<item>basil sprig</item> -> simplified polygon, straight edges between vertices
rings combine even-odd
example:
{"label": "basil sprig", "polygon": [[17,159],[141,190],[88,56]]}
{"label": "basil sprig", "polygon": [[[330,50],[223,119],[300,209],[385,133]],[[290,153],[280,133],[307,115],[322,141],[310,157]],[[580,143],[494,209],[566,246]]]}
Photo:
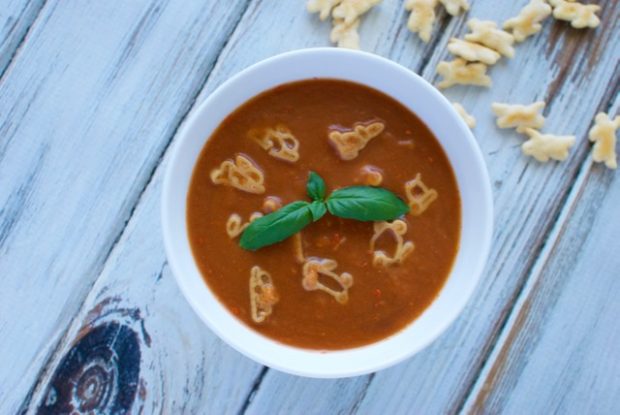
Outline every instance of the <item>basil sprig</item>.
{"label": "basil sprig", "polygon": [[310,206],[312,204],[304,201],[297,201],[287,205],[272,213],[255,220],[246,228],[241,237],[240,242],[241,247],[248,250],[255,250],[281,241],[289,237],[298,232],[313,221],[313,215]]}
{"label": "basil sprig", "polygon": [[263,247],[277,243],[293,235],[311,223],[320,220],[328,211],[334,216],[362,221],[394,220],[410,211],[408,205],[395,194],[384,188],[365,186],[352,186],[336,190],[326,199],[326,186],[324,181],[316,172],[310,172],[306,187],[307,193],[313,202],[299,201],[293,202],[272,213],[255,220],[245,229],[240,240],[240,246],[245,249],[254,251]]}

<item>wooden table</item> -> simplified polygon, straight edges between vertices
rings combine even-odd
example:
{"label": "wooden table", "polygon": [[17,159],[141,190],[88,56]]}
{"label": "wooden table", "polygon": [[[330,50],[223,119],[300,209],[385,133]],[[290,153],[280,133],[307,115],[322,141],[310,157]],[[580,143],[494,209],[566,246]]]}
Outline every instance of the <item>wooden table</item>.
{"label": "wooden table", "polygon": [[[292,49],[328,45],[329,24],[307,14],[302,0],[197,0],[193,1],[121,0],[4,0],[0,10],[0,399],[0,413],[47,412],[72,404],[85,412],[93,407],[112,412],[307,414],[494,413],[521,414],[575,413],[620,414],[620,174],[591,161],[587,132],[597,111],[618,113],[620,105],[620,1],[600,0],[602,23],[597,30],[577,30],[548,18],[541,33],[518,45],[515,58],[492,67],[493,88],[455,87],[445,93],[450,99],[461,102],[479,119],[475,132],[490,172],[494,194],[496,227],[488,266],[466,311],[435,343],[403,364],[368,376],[337,380],[313,380],[286,375],[254,363],[221,342],[197,318],[179,292],[168,267],[162,245],[159,211],[162,176],[175,134],[193,108],[227,78],[256,61]],[[425,45],[406,30],[402,0],[386,0],[361,23],[362,48],[392,59],[434,82],[436,62],[447,58],[446,40],[465,31],[466,16],[451,18],[441,11],[432,42]],[[490,102],[529,103],[538,100],[547,101],[545,132],[577,135],[577,142],[566,162],[541,164],[520,154],[521,135],[495,128]],[[475,0],[467,16],[502,21],[518,12],[526,1]]]}

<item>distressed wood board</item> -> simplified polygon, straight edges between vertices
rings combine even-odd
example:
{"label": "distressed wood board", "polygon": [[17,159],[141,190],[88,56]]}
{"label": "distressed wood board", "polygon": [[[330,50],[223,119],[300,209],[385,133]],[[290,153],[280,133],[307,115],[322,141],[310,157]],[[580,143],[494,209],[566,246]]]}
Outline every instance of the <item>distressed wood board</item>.
{"label": "distressed wood board", "polygon": [[[3,295],[0,304],[0,338],[12,340],[0,342],[0,388],[3,408],[10,413],[31,388],[42,367],[93,285],[177,127],[191,106],[208,73],[245,5],[242,1],[201,2],[119,1],[48,2],[39,13],[23,43],[18,48],[0,83],[0,207],[0,267],[3,277]],[[5,396],[13,388],[21,392]]]}
{"label": "distressed wood board", "polygon": [[[502,333],[467,402],[466,411],[470,413],[521,413],[528,411],[539,413],[614,413],[618,411],[620,391],[618,380],[620,361],[615,354],[620,343],[620,326],[616,323],[620,305],[615,299],[620,287],[620,260],[618,256],[620,220],[611,220],[617,212],[620,195],[620,179],[616,173],[588,160],[584,164],[557,223],[537,261]],[[616,114],[620,108],[620,96],[616,96],[616,103],[608,110]],[[541,388],[548,393],[537,393]]]}
{"label": "distressed wood board", "polygon": [[[14,338],[15,342],[0,341],[0,366],[11,368],[0,377],[0,412],[52,410],[63,386],[75,379],[72,363],[78,354],[94,361],[111,353],[121,357],[112,370],[122,370],[125,389],[135,394],[122,404],[134,411],[174,413],[422,413],[555,411],[576,413],[589,407],[576,405],[585,388],[602,397],[597,413],[618,413],[620,405],[615,399],[620,384],[610,351],[619,338],[612,321],[618,310],[611,301],[618,265],[613,258],[614,203],[618,185],[613,172],[591,164],[586,136],[592,117],[599,109],[617,111],[620,45],[620,6],[615,2],[604,2],[603,23],[596,31],[578,31],[548,19],[542,32],[517,47],[517,56],[492,68],[493,89],[456,87],[445,94],[463,105],[478,118],[476,133],[493,180],[496,228],[490,261],[473,299],[459,320],[436,343],[401,365],[369,376],[337,380],[307,380],[260,367],[223,344],[200,323],[177,289],[166,264],[159,227],[159,194],[168,146],[189,108],[202,100],[229,76],[261,59],[288,50],[328,44],[329,25],[305,13],[302,1],[238,1],[219,8],[219,2],[79,2],[50,2],[23,17],[21,42],[12,41],[10,62],[0,81],[0,107],[11,112],[0,111],[0,264],[10,295],[0,294],[0,338]],[[436,62],[447,57],[444,45],[451,36],[463,34],[466,17],[451,18],[442,12],[431,45],[424,45],[406,30],[402,2],[386,0],[361,24],[362,48],[395,60],[434,82]],[[567,162],[542,165],[519,154],[520,136],[496,128],[489,108],[491,101],[524,102],[547,100],[545,132],[574,133],[579,139]],[[541,364],[562,341],[570,310],[585,290],[584,316],[574,333],[582,342],[557,357],[558,367],[548,373],[554,382],[541,380]],[[501,21],[515,14],[525,1],[500,4],[474,0],[468,16]],[[601,277],[598,284],[588,284],[580,277],[593,260]],[[571,380],[566,372],[577,357],[580,379]],[[573,245],[588,229],[591,233],[581,250]],[[47,60],[55,62],[44,70],[31,64]],[[566,211],[584,219],[581,227]],[[31,252],[41,252],[33,259],[24,263]],[[530,407],[526,397],[536,393]],[[76,81],[80,90],[67,89]]]}

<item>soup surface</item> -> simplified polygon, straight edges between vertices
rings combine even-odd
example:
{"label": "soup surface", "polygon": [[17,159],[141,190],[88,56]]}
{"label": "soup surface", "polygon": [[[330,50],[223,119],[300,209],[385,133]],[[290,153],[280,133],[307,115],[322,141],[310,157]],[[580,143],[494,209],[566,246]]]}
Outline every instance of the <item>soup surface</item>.
{"label": "soup surface", "polygon": [[[260,94],[244,104],[226,118],[208,140],[194,169],[187,202],[187,225],[193,254],[206,283],[224,305],[243,322],[262,334],[281,342],[299,347],[328,350],[349,348],[368,344],[392,335],[413,321],[436,297],[450,272],[459,245],[461,212],[459,193],[453,171],[440,145],[424,123],[400,103],[380,92],[362,85],[338,80],[314,79],[285,84]],[[388,229],[376,237],[374,247],[370,242],[378,227],[374,223],[338,218],[329,214],[300,231],[300,235],[252,252],[241,248],[238,236],[232,237],[227,231],[227,222],[234,213],[245,223],[254,212],[268,213],[278,201],[285,205],[296,200],[307,200],[306,187],[309,171],[314,171],[324,178],[329,192],[342,187],[378,183],[407,201],[410,197],[424,199],[423,210],[416,205],[402,218],[407,232]],[[215,184],[211,174],[226,160],[233,160],[241,154],[259,170],[264,178],[264,193],[252,193],[224,184]],[[256,265],[271,276],[270,286],[277,292],[277,303],[269,304],[270,312],[260,323],[253,320],[249,283],[252,269]],[[358,126],[376,125],[383,124],[383,130],[368,142],[353,159],[344,160],[329,137],[335,132],[346,133]],[[290,161],[275,157],[256,140],[257,132],[270,128],[284,129],[298,141],[298,160]],[[321,289],[308,290],[304,283],[304,261],[336,260],[334,275],[350,274],[353,283],[321,273],[319,281],[334,292],[346,292],[346,302]],[[423,181],[424,187],[415,186],[408,196],[404,186],[417,177]],[[375,260],[376,256],[392,259],[400,251],[402,257],[390,264]]]}

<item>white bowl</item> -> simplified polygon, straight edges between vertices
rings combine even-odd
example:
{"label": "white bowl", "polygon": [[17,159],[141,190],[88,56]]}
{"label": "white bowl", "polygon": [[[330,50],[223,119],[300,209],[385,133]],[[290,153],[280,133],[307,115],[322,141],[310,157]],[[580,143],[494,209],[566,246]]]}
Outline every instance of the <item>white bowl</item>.
{"label": "white bowl", "polygon": [[[178,134],[164,180],[162,199],[163,234],[169,264],[182,292],[200,318],[224,341],[243,354],[260,363],[291,374],[325,378],[345,377],[365,374],[391,366],[413,355],[437,338],[461,312],[472,293],[483,270],[490,246],[493,214],[490,182],[480,150],[471,132],[446,98],[418,75],[391,61],[369,53],[331,48],[319,48],[295,51],[269,58],[242,71],[224,83],[193,112]],[[436,136],[447,155],[455,172],[462,200],[462,224],[460,246],[451,274],[436,299],[416,320],[399,332],[379,342],[353,349],[323,352],[289,346],[270,339],[251,329],[235,317],[218,301],[201,276],[191,252],[186,225],[186,200],[193,168],[205,143],[224,118],[242,104],[261,92],[281,84],[308,78],[327,78],[348,80],[367,85],[381,91],[402,103],[423,120]]]}

